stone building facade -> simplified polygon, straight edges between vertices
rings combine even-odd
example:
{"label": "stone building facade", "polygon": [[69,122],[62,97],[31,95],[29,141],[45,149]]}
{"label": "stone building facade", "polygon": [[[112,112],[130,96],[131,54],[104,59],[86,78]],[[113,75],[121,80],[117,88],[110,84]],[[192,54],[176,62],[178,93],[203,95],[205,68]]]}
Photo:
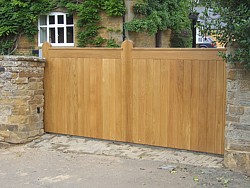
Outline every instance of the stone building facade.
{"label": "stone building facade", "polygon": [[13,143],[23,143],[31,140],[44,133],[43,126],[44,96],[44,91],[43,87],[45,60],[34,57],[8,56],[0,56],[0,141],[3,141]]}
{"label": "stone building facade", "polygon": [[[123,22],[127,22],[132,20],[134,18],[133,9],[133,5],[135,4],[136,0],[125,0],[125,3],[127,8],[126,13],[124,17],[125,20],[123,20],[123,17],[110,17],[105,14],[106,13],[101,13],[101,20],[100,25],[103,26],[103,29],[100,29],[100,36],[107,39],[115,39],[115,41],[120,45],[123,41]],[[155,37],[154,35],[150,35],[146,33],[142,33],[128,32],[126,31],[125,35],[126,39],[132,40],[134,43],[134,47],[155,47]],[[32,54],[32,50],[37,50],[42,47],[38,47],[38,36],[35,36],[34,41],[30,41],[24,36],[22,36],[19,42],[18,47],[16,51],[16,54],[23,55],[30,55]],[[166,48],[170,47],[171,30],[167,30],[163,31],[162,38],[162,47],[166,47]],[[75,27],[74,32],[74,45],[77,46],[77,18],[75,14],[74,16],[74,23]],[[58,9],[59,10],[55,10],[55,12],[66,12],[66,10]]]}
{"label": "stone building facade", "polygon": [[248,172],[250,175],[250,71],[248,71],[241,66],[227,65],[227,101],[226,120],[225,143],[225,165],[231,169],[236,170]]}

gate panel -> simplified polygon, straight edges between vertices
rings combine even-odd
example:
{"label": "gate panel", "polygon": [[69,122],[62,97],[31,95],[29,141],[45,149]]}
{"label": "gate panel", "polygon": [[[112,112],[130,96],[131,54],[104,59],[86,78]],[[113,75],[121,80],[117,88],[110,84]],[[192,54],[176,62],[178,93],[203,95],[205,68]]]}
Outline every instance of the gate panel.
{"label": "gate panel", "polygon": [[224,150],[225,104],[225,64],[218,55],[218,49],[151,49],[133,48],[131,42],[125,41],[120,49],[84,48],[53,48],[46,44],[42,47],[47,61],[45,71],[45,131],[49,132],[128,142],[214,153],[223,154]]}

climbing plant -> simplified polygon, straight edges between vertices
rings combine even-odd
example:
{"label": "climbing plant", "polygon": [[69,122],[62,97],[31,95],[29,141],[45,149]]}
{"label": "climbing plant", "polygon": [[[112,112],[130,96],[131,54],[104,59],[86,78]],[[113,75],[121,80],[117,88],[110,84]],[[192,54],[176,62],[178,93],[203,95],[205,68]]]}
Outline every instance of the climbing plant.
{"label": "climbing plant", "polygon": [[125,27],[128,31],[137,32],[146,32],[152,35],[156,35],[156,47],[161,47],[161,34],[163,30],[169,29],[177,31],[181,31],[188,27],[190,27],[190,23],[188,17],[188,12],[189,0],[181,0],[183,1],[175,0],[138,0],[133,7],[134,15],[135,13],[135,17],[131,22],[126,23]]}
{"label": "climbing plant", "polygon": [[24,1],[18,0],[0,0],[0,54],[10,54],[14,52],[17,47],[19,39],[23,34],[32,39],[37,32],[37,28],[36,23],[37,23],[38,15],[45,12],[49,11],[50,7],[48,0],[39,0],[35,1],[29,0]]}
{"label": "climbing plant", "polygon": [[101,18],[100,17],[101,10],[102,11],[106,12],[108,16],[122,16],[125,12],[125,5],[123,0],[51,0],[35,0],[37,1],[27,0],[24,1],[20,0],[0,0],[0,54],[10,54],[14,52],[17,47],[20,37],[24,35],[30,39],[34,39],[34,35],[38,33],[37,26],[37,22],[39,15],[45,14],[57,8],[65,8],[72,14],[76,14],[78,18],[77,24],[78,30],[78,46],[83,47],[88,45],[101,46],[106,43],[109,47],[117,46],[112,39],[105,39],[99,36],[99,30],[103,28],[99,23]]}
{"label": "climbing plant", "polygon": [[105,39],[98,35],[99,34],[99,30],[103,28],[99,23],[101,18],[99,14],[103,11],[107,13],[107,15],[113,17],[120,16],[124,15],[125,11],[125,5],[123,0],[86,0],[80,3],[78,2],[68,2],[64,0],[65,1],[64,6],[69,10],[76,13],[78,18],[77,25],[79,30],[78,33],[78,46],[83,47],[88,46],[86,45],[102,46],[105,42],[109,46],[110,41],[113,41],[113,39]]}

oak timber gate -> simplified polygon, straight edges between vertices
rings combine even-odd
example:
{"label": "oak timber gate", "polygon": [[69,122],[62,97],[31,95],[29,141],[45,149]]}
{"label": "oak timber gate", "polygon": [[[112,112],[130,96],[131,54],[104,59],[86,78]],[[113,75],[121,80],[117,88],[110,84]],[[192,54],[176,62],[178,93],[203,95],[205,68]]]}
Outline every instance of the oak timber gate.
{"label": "oak timber gate", "polygon": [[225,93],[226,89],[225,72],[225,64],[218,55],[219,49],[157,49],[133,48],[131,41],[125,41],[120,49],[93,48],[53,48],[46,42],[43,47],[43,53],[47,61],[45,71],[45,131],[49,132],[128,142],[214,153],[223,154],[224,150],[225,106]]}

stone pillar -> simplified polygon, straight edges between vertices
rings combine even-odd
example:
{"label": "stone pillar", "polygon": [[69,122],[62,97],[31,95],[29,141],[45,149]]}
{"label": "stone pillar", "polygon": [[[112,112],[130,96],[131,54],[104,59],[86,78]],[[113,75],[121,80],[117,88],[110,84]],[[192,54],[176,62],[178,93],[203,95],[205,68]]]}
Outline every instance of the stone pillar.
{"label": "stone pillar", "polygon": [[43,127],[44,95],[43,82],[44,78],[44,74],[45,60],[34,57],[12,56],[2,56],[0,59],[0,141],[12,143],[24,143],[29,141],[35,138],[40,135],[44,133]]}
{"label": "stone pillar", "polygon": [[226,123],[226,132],[225,149],[225,166],[233,170],[246,172],[250,174],[250,72],[239,66],[227,65],[227,100]]}

